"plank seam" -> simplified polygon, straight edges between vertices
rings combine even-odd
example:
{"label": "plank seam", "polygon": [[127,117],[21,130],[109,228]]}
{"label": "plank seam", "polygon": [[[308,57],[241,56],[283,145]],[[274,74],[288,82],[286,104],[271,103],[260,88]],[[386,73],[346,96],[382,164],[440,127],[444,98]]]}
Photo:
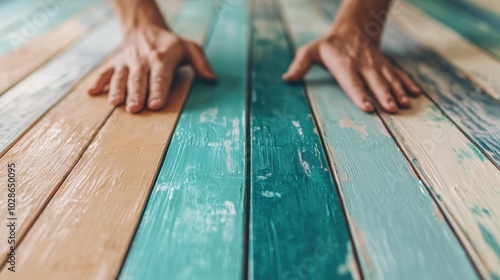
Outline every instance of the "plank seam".
{"label": "plank seam", "polygon": [[[356,271],[353,271],[353,276],[356,280],[356,276],[363,280],[364,278],[363,274],[359,265],[360,260],[356,246],[355,242],[352,242],[354,240],[352,231],[351,226],[352,223],[348,217],[344,201],[343,193],[340,187],[340,183],[334,167],[329,156],[326,156],[327,161],[329,170],[332,178],[335,183],[335,187],[338,193],[340,205],[345,219],[348,225],[347,229],[351,242],[350,242],[353,249],[353,253],[355,261],[355,267]],[[325,149],[326,145],[323,138],[319,135],[321,135],[322,128],[320,127],[315,114],[309,97],[308,90],[306,82],[299,82],[301,85],[303,94],[305,95],[305,98],[310,111],[311,111],[312,120],[316,129],[318,130],[318,137],[322,146],[325,155],[328,155],[328,151]],[[278,12],[279,17],[290,51],[295,54],[295,47],[291,39],[290,34],[291,33],[290,28],[284,15],[282,6],[275,1],[277,0],[272,0],[273,4]]]}

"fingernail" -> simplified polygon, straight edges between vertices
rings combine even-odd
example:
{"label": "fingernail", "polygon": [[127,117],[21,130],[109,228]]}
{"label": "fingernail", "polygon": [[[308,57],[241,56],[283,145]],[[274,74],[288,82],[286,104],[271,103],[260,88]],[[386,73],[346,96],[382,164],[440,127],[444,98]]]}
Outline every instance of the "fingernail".
{"label": "fingernail", "polygon": [[392,99],[391,98],[388,102],[388,105],[393,108],[397,108],[397,106],[394,100]]}
{"label": "fingernail", "polygon": [[371,111],[375,110],[374,109],[374,108],[371,102],[369,101],[364,101],[364,103],[366,110]]}
{"label": "fingernail", "polygon": [[406,103],[408,103],[410,101],[408,97],[404,96],[402,97],[401,98],[401,102]]}
{"label": "fingernail", "polygon": [[150,99],[149,106],[153,107],[157,107],[156,106],[160,105],[161,100],[159,98],[155,98],[151,100]]}

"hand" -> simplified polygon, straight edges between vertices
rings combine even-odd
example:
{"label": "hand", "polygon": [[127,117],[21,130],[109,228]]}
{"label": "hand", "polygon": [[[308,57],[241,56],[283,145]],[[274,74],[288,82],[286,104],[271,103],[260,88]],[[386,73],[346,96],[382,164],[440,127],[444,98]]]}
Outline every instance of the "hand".
{"label": "hand", "polygon": [[108,100],[114,107],[125,102],[127,113],[139,113],[146,105],[149,110],[159,110],[164,106],[172,83],[174,73],[177,67],[185,63],[191,64],[197,74],[203,79],[214,80],[215,76],[200,46],[193,42],[185,40],[170,32],[164,24],[146,23],[125,30],[124,45],[115,58],[110,68],[104,71],[89,90],[89,94],[94,95],[102,91],[109,83],[109,93]]}
{"label": "hand", "polygon": [[367,92],[366,88],[370,89],[377,101],[386,112],[396,113],[402,108],[407,108],[412,105],[408,95],[418,96],[421,92],[419,88],[406,74],[396,67],[379,51],[378,47],[370,44],[360,49],[351,49],[341,38],[333,37],[325,37],[299,48],[295,58],[288,70],[282,77],[287,81],[294,81],[302,79],[313,63],[321,64],[327,68],[357,107],[366,112],[372,112],[375,108]]}

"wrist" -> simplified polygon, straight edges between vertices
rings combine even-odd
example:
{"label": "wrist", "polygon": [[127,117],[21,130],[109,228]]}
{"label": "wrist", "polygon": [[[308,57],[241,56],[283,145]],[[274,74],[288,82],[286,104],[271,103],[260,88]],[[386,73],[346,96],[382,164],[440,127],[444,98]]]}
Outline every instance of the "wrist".
{"label": "wrist", "polygon": [[123,32],[127,36],[131,34],[145,30],[149,30],[152,28],[156,29],[156,28],[168,30],[168,26],[165,21],[159,9],[154,0],[139,0],[137,1],[127,1],[126,6],[122,5],[118,5],[117,8]]}

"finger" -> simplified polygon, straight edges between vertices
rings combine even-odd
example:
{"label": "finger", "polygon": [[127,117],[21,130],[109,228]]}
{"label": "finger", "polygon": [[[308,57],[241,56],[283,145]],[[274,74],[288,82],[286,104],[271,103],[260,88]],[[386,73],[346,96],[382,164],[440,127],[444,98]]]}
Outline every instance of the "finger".
{"label": "finger", "polygon": [[411,106],[411,102],[403,85],[390,66],[383,66],[382,69],[382,73],[386,79],[391,89],[394,96],[395,96],[398,103],[401,107],[406,107],[406,108]]}
{"label": "finger", "polygon": [[105,70],[93,83],[92,87],[88,90],[89,95],[94,95],[102,91],[105,86],[109,83],[112,76],[114,72],[114,68],[110,68],[110,69]]}
{"label": "finger", "polygon": [[211,80],[215,80],[216,76],[212,69],[210,64],[204,53],[202,47],[195,43],[191,42],[185,42],[185,48],[187,57],[197,75],[204,79]]}
{"label": "finger", "polygon": [[115,106],[119,105],[124,101],[125,97],[127,82],[128,72],[128,68],[125,66],[119,66],[115,68],[112,78],[111,77],[110,86],[108,98],[109,103]]}
{"label": "finger", "polygon": [[144,106],[145,101],[146,97],[147,84],[148,80],[148,69],[146,64],[136,64],[131,66],[130,67],[130,71],[127,83],[127,93],[126,108],[127,112],[132,113],[136,113],[140,111]]}
{"label": "finger", "polygon": [[149,81],[150,86],[150,90],[147,107],[151,110],[159,110],[164,106],[169,92],[173,77],[173,72],[175,65],[166,66],[164,63],[159,62],[154,64],[151,70]]}
{"label": "finger", "polygon": [[396,102],[394,97],[391,93],[390,87],[385,78],[377,71],[372,68],[362,71],[363,78],[383,109],[390,113],[398,113],[399,109]]}
{"label": "finger", "polygon": [[409,91],[409,93],[415,96],[421,95],[422,91],[418,85],[404,72],[397,68],[395,68],[394,71],[398,77]]}
{"label": "finger", "polygon": [[323,63],[330,73],[335,77],[339,84],[356,106],[366,112],[374,112],[375,107],[366,92],[364,84],[358,73],[354,69],[354,65],[350,65],[345,59],[343,63],[333,52],[325,52],[322,57]]}
{"label": "finger", "polygon": [[282,78],[286,81],[297,81],[302,79],[306,74],[309,70],[312,64],[312,60],[309,55],[307,47],[300,47],[297,52],[294,59],[288,69],[286,73],[283,74]]}

